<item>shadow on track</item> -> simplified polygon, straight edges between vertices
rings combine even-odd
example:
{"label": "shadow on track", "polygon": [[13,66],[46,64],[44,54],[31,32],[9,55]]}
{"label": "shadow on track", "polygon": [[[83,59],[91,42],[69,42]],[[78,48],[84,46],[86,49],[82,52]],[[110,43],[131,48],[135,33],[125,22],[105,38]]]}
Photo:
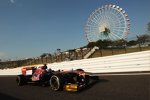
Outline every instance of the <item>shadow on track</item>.
{"label": "shadow on track", "polygon": [[4,100],[21,100],[14,97],[10,96],[6,94],[0,93],[0,98],[2,98]]}
{"label": "shadow on track", "polygon": [[107,82],[109,81],[105,79],[101,79],[97,78],[95,80],[95,78],[91,80],[88,85],[76,93],[78,93],[83,92],[91,88],[95,85],[99,83]]}

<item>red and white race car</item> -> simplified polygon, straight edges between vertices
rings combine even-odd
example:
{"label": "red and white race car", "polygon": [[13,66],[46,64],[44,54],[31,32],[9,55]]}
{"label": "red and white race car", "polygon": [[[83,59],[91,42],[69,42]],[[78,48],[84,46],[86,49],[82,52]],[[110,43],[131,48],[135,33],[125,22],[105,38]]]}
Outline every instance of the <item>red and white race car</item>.
{"label": "red and white race car", "polygon": [[[60,70],[56,71],[49,69],[48,70],[46,65],[36,68],[37,67],[28,67],[22,68],[22,74],[17,76],[17,78],[16,80],[18,85],[20,86],[24,85],[28,83],[37,83],[45,86],[48,85],[50,86],[52,90],[56,91],[60,90],[73,91],[78,91],[87,86],[89,82],[90,79],[99,79],[96,77],[92,78],[93,76],[91,76],[85,72],[81,69],[72,70],[66,71],[62,71]],[[29,70],[32,70],[32,75],[28,75],[25,73]]]}

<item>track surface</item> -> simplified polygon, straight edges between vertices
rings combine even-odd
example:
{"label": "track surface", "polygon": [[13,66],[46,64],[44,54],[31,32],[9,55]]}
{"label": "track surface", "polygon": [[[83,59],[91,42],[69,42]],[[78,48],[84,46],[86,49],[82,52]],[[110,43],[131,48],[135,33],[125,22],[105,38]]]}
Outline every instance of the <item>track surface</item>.
{"label": "track surface", "polygon": [[50,87],[45,87],[34,85],[28,85],[20,87],[17,86],[15,81],[15,77],[13,76],[0,76],[0,99],[3,100],[150,100],[150,75],[139,75],[135,76],[131,75],[132,76],[101,76],[99,82],[91,84],[91,85],[84,90],[80,92],[76,93],[72,93],[64,91],[61,91],[55,92],[50,89]]}

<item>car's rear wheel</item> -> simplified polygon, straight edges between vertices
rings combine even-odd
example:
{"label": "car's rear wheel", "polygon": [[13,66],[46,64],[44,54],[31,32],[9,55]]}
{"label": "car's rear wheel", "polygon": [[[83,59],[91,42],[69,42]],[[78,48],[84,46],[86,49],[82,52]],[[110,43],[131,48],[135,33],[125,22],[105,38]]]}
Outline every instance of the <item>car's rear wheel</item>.
{"label": "car's rear wheel", "polygon": [[27,84],[26,83],[26,78],[22,75],[18,75],[16,79],[17,85],[20,86]]}
{"label": "car's rear wheel", "polygon": [[50,80],[50,85],[51,89],[55,91],[62,90],[63,88],[63,84],[64,86],[63,82],[62,77],[61,75],[53,75]]}

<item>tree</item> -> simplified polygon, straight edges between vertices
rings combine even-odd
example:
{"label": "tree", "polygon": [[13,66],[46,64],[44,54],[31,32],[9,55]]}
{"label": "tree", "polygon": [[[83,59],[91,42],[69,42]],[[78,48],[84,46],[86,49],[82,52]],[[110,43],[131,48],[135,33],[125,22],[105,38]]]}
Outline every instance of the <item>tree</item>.
{"label": "tree", "polygon": [[126,43],[126,40],[120,39],[121,40],[114,41],[113,44],[114,46],[119,47],[124,47]]}
{"label": "tree", "polygon": [[137,41],[136,40],[132,40],[128,42],[127,45],[132,46],[137,44]]}
{"label": "tree", "polygon": [[145,34],[144,35],[138,36],[136,37],[138,38],[137,41],[138,43],[143,44],[150,38],[150,36]]}
{"label": "tree", "polygon": [[103,40],[99,40],[96,42],[96,46],[102,49],[103,48],[107,48],[108,46],[112,46],[112,41],[110,40],[105,40],[101,41]]}
{"label": "tree", "polygon": [[109,46],[112,46],[112,41],[110,40],[103,40],[103,47],[106,48]]}
{"label": "tree", "polygon": [[47,56],[47,53],[43,53],[40,57],[43,58]]}
{"label": "tree", "polygon": [[95,42],[89,42],[87,46],[88,48],[92,48],[97,45],[96,44]]}
{"label": "tree", "polygon": [[48,53],[47,56],[50,57],[53,55],[50,53]]}
{"label": "tree", "polygon": [[104,46],[103,45],[103,41],[102,40],[98,40],[96,43],[96,46],[100,48],[101,50]]}

